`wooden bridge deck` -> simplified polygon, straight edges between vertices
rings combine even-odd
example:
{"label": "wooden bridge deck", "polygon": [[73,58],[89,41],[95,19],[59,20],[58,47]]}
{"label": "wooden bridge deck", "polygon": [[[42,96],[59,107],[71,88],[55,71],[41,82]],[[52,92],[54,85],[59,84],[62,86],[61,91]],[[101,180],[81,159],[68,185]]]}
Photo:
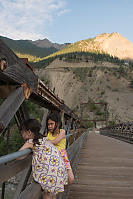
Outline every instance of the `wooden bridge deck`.
{"label": "wooden bridge deck", "polygon": [[95,133],[89,133],[86,139],[82,150],[80,155],[80,159],[77,170],[76,178],[71,188],[70,192],[69,199],[127,199],[133,199],[133,145],[124,142],[108,137]]}

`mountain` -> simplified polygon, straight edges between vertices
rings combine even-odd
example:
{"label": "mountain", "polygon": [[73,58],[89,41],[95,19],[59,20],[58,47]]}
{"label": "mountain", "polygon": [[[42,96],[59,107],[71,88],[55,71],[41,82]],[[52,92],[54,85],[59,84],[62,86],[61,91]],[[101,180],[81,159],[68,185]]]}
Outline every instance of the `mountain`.
{"label": "mountain", "polygon": [[[108,119],[110,123],[117,122],[117,123],[121,122],[132,121],[133,115],[133,71],[133,44],[126,39],[118,33],[104,33],[94,38],[85,40],[79,41],[73,44],[69,45],[63,49],[45,58],[41,63],[45,67],[41,67],[35,71],[45,83],[49,84],[49,86],[52,90],[54,89],[56,94],[65,101],[65,103],[75,111],[76,111],[80,118],[81,110],[80,108],[82,103],[88,103],[88,107],[83,110],[83,115],[90,120],[97,119],[102,120],[104,116],[103,112],[100,107],[95,107],[94,103],[105,102],[107,103],[108,115]],[[89,111],[89,107],[92,102],[94,105],[90,108],[94,110]]]}
{"label": "mountain", "polygon": [[98,54],[107,54],[114,57],[118,57],[120,59],[129,60],[133,61],[133,44],[125,38],[118,33],[116,32],[112,33],[104,33],[95,37],[91,39],[82,40],[75,43],[71,44],[59,51],[54,53],[47,57],[45,57],[45,59],[51,57],[57,56],[59,55],[71,53],[76,52],[90,52]]}
{"label": "mountain", "polygon": [[39,47],[44,48],[48,48],[53,47],[59,50],[65,47],[71,43],[66,43],[62,44],[54,43],[51,42],[46,38],[42,40],[31,41],[31,43],[32,43]]}
{"label": "mountain", "polygon": [[41,58],[49,55],[68,45],[69,44],[60,44],[52,43],[47,39],[34,41],[30,40],[14,40],[1,36],[0,35],[0,39],[4,41],[18,56],[22,57],[26,56],[27,58],[29,55],[30,59],[32,55],[34,60],[34,61],[39,60],[36,58]]}

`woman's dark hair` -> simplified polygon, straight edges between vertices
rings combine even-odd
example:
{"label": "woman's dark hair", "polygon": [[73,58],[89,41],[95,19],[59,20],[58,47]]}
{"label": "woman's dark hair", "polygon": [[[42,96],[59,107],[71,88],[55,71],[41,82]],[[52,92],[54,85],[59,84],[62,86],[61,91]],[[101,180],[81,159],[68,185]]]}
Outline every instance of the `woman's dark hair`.
{"label": "woman's dark hair", "polygon": [[3,59],[7,64],[7,60],[6,56],[2,55],[1,57],[0,55],[0,63]]}
{"label": "woman's dark hair", "polygon": [[55,122],[55,127],[53,132],[51,133],[55,133],[54,132],[57,128],[57,126],[60,130],[61,126],[61,118],[59,113],[55,112],[52,113],[51,113],[47,116],[46,123],[46,129],[48,133],[48,120],[51,120]]}
{"label": "woman's dark hair", "polygon": [[20,130],[22,131],[26,131],[30,130],[34,135],[34,139],[33,140],[34,144],[39,144],[38,138],[39,139],[45,137],[43,135],[39,133],[41,128],[41,124],[37,121],[39,120],[33,119],[29,119],[24,121],[23,121],[21,125],[20,126]]}

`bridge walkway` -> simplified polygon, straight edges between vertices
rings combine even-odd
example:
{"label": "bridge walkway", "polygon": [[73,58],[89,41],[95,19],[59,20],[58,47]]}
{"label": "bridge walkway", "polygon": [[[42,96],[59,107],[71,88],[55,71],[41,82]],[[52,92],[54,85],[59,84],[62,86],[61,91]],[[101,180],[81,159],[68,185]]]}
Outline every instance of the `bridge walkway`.
{"label": "bridge walkway", "polygon": [[104,136],[94,132],[88,134],[83,146],[80,156],[76,174],[76,178],[73,184],[72,184],[69,196],[69,199],[127,199],[133,199],[133,147],[131,144],[112,138]]}

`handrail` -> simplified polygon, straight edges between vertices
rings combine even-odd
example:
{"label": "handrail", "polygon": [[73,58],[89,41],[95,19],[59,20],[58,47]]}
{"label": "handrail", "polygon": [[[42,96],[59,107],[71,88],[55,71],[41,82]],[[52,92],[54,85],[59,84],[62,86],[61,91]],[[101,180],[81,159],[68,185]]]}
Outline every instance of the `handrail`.
{"label": "handrail", "polygon": [[[16,159],[25,155],[27,155],[32,152],[32,149],[28,148],[29,149],[26,149],[19,151],[6,155],[5,155],[1,157],[0,158],[0,165],[6,163],[7,163],[11,161]],[[71,136],[77,134],[78,132],[75,133],[66,135],[66,139],[67,139]]]}
{"label": "handrail", "polygon": [[133,143],[133,122],[125,122],[123,123],[122,123],[110,126],[100,129],[100,133],[103,135],[105,135],[116,138],[129,143]]}
{"label": "handrail", "polygon": [[[74,174],[74,176],[76,172],[79,159],[80,152],[83,145],[85,139],[88,132],[89,131],[84,131],[86,132],[82,133],[82,135],[79,135],[81,136],[77,138],[70,146],[67,151],[68,157],[71,163],[71,166]],[[69,186],[66,190],[59,195],[60,196],[56,198],[58,199],[68,199],[71,186]]]}
{"label": "handrail", "polygon": [[[78,118],[70,108],[65,104],[63,100],[62,100],[44,84],[34,72],[33,70],[27,62],[22,62],[4,42],[0,39],[0,51],[1,49],[0,55],[6,55],[6,59],[8,62],[6,70],[0,70],[0,90],[1,98],[5,100],[0,107],[1,108],[0,131],[1,135],[5,132],[8,125],[11,121],[11,120],[15,115],[16,122],[19,128],[21,123],[21,122],[28,118],[26,110],[21,110],[26,99],[28,99],[32,102],[51,111],[55,111],[59,112],[62,116],[62,124],[66,124],[69,128],[73,126],[77,127],[76,124],[80,124]],[[33,151],[30,149],[24,149],[26,150],[19,151],[0,157],[0,172],[1,170],[0,178],[1,182],[4,182],[10,178],[31,165],[32,154],[27,155]],[[26,186],[28,182],[28,175],[26,170],[25,175],[22,175],[23,181],[18,185],[17,194],[14,199],[18,199],[19,196]],[[78,139],[80,135],[80,131],[79,134],[74,134],[66,136],[68,140],[68,145],[72,146],[71,145],[74,141]],[[7,136],[7,150],[9,145],[8,139],[9,141],[10,126]],[[23,156],[30,156],[25,158],[19,158]],[[4,187],[1,192],[5,193]],[[4,194],[2,194],[2,198],[4,198]],[[33,198],[32,196],[28,198]],[[72,133],[71,131],[67,132]],[[27,196],[23,198],[27,198]]]}
{"label": "handrail", "polygon": [[6,155],[5,155],[1,157],[0,158],[0,164],[8,163],[9,162],[23,156],[28,154],[32,152],[33,151],[29,148],[30,149],[26,149],[19,151]]}
{"label": "handrail", "polygon": [[[0,162],[1,174],[2,180],[1,178],[1,183],[7,180],[11,177],[20,172],[20,165],[22,170],[26,168],[28,163],[30,163],[31,166],[31,155],[28,160],[27,158],[24,159],[15,161],[19,157],[27,155],[29,152],[30,154],[32,150],[30,149],[24,149],[24,150],[12,153],[13,154],[6,155],[2,157],[0,157]],[[81,132],[75,129],[76,132],[71,134],[71,133],[65,136],[68,140],[72,135],[74,139],[75,138],[72,143],[67,149],[69,160],[70,158],[71,163],[74,173],[75,173],[79,155],[81,147],[82,147],[83,141],[85,138],[86,132]],[[39,196],[39,192],[41,192],[40,186],[37,185],[39,184],[32,183],[30,187],[29,186],[23,191],[22,187],[18,188],[22,191],[18,191],[20,195],[16,195],[18,196],[13,198],[15,199],[22,199],[26,197],[27,199],[34,198],[34,199],[38,197],[35,196]],[[60,197],[64,199],[66,199],[65,195],[67,194],[65,193],[62,193]],[[11,171],[7,169],[11,167],[10,166],[12,167],[13,171],[13,174],[12,172],[12,171]],[[21,161],[23,161],[23,166],[21,166]],[[69,189],[68,192],[66,189],[66,193],[67,192],[69,193]],[[10,162],[12,160],[14,160],[14,161]],[[27,159],[27,163],[25,162]],[[26,185],[27,184],[23,185],[26,186]],[[5,164],[8,163],[10,164]],[[9,171],[11,172],[6,172]],[[32,189],[33,188],[34,186],[34,189]],[[31,188],[32,190],[31,192]]]}
{"label": "handrail", "polygon": [[76,133],[66,135],[66,139],[71,136],[77,134],[79,132],[74,132]]}

